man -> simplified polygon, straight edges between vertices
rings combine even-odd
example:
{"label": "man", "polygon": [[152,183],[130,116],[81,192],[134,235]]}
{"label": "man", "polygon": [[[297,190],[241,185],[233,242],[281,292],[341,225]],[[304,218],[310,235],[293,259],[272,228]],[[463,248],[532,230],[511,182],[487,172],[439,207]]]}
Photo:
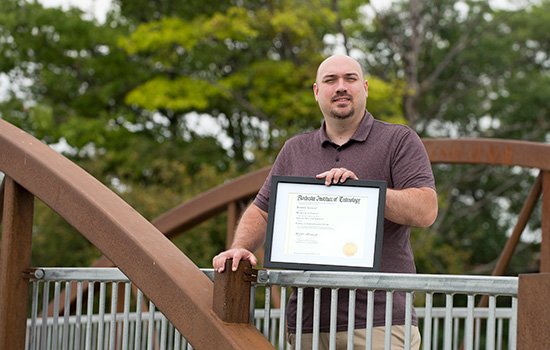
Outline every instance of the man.
{"label": "man", "polygon": [[[232,268],[236,269],[240,260],[249,260],[253,266],[258,262],[252,253],[261,247],[265,240],[271,175],[315,176],[324,179],[327,186],[350,179],[379,180],[387,181],[385,216],[381,268],[381,272],[415,273],[414,261],[409,241],[410,226],[427,227],[435,221],[438,208],[433,176],[426,152],[417,134],[406,126],[386,123],[374,119],[366,109],[368,86],[359,63],[349,56],[335,55],[322,62],[318,69],[313,91],[324,118],[321,128],[313,132],[295,136],[288,140],[280,152],[266,181],[253,202],[244,213],[239,223],[231,249],[213,257],[213,268],[222,273],[226,259],[233,258]],[[392,349],[404,347],[404,333],[405,297],[403,293],[395,293],[393,310]],[[376,292],[375,296],[374,313],[373,349],[384,349],[385,294]],[[355,347],[364,349],[367,305],[365,291],[358,291],[356,298]],[[304,313],[302,349],[311,349],[313,291],[307,288],[304,292]],[[338,297],[337,340],[346,344],[347,334],[348,292],[341,290]],[[330,301],[330,292],[324,289],[321,294],[320,345],[328,344]],[[289,301],[287,318],[290,344],[294,347],[296,327],[296,297],[294,292]],[[420,344],[416,315],[413,316],[412,349],[418,349]]]}

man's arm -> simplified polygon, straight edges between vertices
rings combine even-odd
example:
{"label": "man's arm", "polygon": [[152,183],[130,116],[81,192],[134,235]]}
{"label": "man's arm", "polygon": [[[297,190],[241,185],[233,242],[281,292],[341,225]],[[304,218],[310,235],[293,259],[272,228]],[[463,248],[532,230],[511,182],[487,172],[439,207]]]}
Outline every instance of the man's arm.
{"label": "man's arm", "polygon": [[232,268],[234,272],[238,267],[240,260],[249,260],[253,266],[257,264],[257,260],[253,253],[261,247],[265,240],[265,234],[267,226],[267,220],[268,214],[252,203],[244,212],[240,220],[235,233],[235,237],[230,249],[219,254],[213,258],[213,267],[218,272],[223,272],[225,265],[226,259],[233,259]]}
{"label": "man's arm", "polygon": [[[437,217],[438,209],[438,201],[436,192],[432,188],[426,187],[411,188],[400,190],[387,189],[386,194],[385,218],[398,224],[410,226],[427,227],[433,224]],[[343,168],[335,168],[317,175],[318,178],[325,178],[325,184],[328,185],[346,181],[348,179],[358,179],[356,175],[350,170]]]}
{"label": "man's arm", "polygon": [[385,218],[395,223],[410,226],[427,227],[433,224],[437,217],[438,209],[438,201],[436,192],[431,188],[425,186],[420,188],[411,188],[400,190],[387,189],[386,194]]}

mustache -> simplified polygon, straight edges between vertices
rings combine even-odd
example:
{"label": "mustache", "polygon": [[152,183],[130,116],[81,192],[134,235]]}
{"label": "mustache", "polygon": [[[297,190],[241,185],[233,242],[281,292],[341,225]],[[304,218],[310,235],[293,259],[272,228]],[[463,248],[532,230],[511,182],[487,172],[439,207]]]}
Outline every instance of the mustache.
{"label": "mustache", "polygon": [[347,98],[351,100],[353,99],[352,95],[349,94],[344,92],[345,93],[339,93],[335,94],[332,98],[332,100],[335,100],[343,97]]}

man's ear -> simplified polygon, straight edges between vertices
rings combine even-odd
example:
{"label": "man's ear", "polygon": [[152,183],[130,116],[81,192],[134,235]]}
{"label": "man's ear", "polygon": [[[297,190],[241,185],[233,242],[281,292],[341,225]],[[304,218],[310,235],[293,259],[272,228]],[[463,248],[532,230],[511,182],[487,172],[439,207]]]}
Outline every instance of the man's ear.
{"label": "man's ear", "polygon": [[365,78],[365,83],[366,97],[368,97],[368,82]]}
{"label": "man's ear", "polygon": [[316,102],[317,100],[318,102],[318,88],[316,83],[314,83],[313,86],[313,90]]}

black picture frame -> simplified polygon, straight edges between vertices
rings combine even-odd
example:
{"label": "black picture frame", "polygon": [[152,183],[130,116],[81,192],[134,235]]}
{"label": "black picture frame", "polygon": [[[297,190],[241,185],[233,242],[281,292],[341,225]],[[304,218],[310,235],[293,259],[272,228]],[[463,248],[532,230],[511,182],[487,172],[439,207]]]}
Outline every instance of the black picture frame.
{"label": "black picture frame", "polygon": [[385,181],[357,180],[347,180],[343,183],[325,186],[325,180],[311,177],[303,177],[272,175],[265,248],[264,268],[308,270],[378,272],[380,268],[381,253],[383,237],[384,215],[387,185]]}

